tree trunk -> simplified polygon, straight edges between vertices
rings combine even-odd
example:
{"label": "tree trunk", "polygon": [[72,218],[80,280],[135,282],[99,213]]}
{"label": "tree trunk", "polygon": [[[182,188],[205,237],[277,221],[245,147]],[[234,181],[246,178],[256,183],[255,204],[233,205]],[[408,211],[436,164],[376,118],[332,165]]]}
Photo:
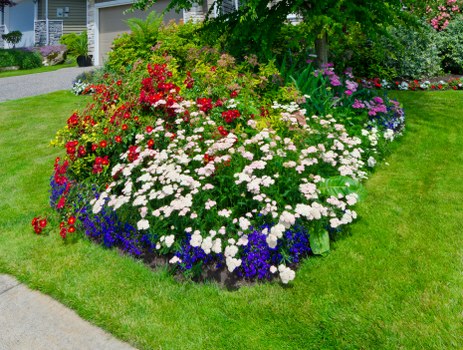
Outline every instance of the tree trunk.
{"label": "tree trunk", "polygon": [[317,37],[315,41],[315,48],[317,57],[316,61],[319,67],[329,62],[328,61],[329,46],[328,43],[328,37],[326,32],[320,35],[322,36],[317,36]]}

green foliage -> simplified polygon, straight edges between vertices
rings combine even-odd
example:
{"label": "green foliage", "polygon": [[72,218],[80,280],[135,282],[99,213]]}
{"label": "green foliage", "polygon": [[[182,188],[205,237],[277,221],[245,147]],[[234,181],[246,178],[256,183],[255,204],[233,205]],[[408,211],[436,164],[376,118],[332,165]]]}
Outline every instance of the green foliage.
{"label": "green foliage", "polygon": [[79,34],[73,33],[65,34],[60,38],[60,43],[66,45],[69,53],[76,56],[88,56],[88,38],[87,31],[84,31]]}
{"label": "green foliage", "polygon": [[2,35],[2,39],[4,39],[8,44],[13,45],[13,48],[15,48],[15,45],[19,43],[21,41],[22,37],[22,32],[16,30]]}
{"label": "green foliage", "polygon": [[442,62],[442,66],[445,72],[456,74],[463,74],[463,17],[459,16],[451,21],[447,27],[435,35],[440,38],[438,45],[441,52]]}
{"label": "green foliage", "polygon": [[4,50],[0,49],[0,67],[18,66],[22,69],[30,69],[40,67],[42,66],[42,58],[40,54],[36,52],[31,52],[22,50],[14,49],[6,49]]}
{"label": "green foliage", "polygon": [[60,39],[60,44],[66,45],[69,54],[76,56],[77,56],[77,51],[76,53],[75,49],[78,45],[78,35],[75,33],[70,33],[66,34],[63,34]]}
{"label": "green foliage", "polygon": [[338,198],[339,195],[345,196],[353,193],[357,194],[362,201],[366,195],[366,192],[362,184],[358,181],[349,177],[343,176],[335,176],[329,178],[322,182],[319,186],[321,193],[327,196],[333,196]]}
{"label": "green foliage", "polygon": [[315,230],[310,233],[309,241],[310,239],[310,244],[312,251],[315,255],[325,255],[329,252],[330,248],[330,238],[328,233],[326,230],[322,230],[318,231]]}
{"label": "green foliage", "polygon": [[388,53],[385,57],[384,66],[390,68],[394,69],[399,77],[418,79],[435,76],[441,72],[440,68],[441,58],[439,57],[438,40],[438,35],[429,25],[424,25],[418,30],[414,30],[401,26],[389,27],[390,38],[384,38],[385,49],[384,51]]}
{"label": "green foliage", "polygon": [[390,81],[397,78],[407,78],[418,79],[432,77],[441,73],[441,58],[439,54],[439,34],[432,29],[429,25],[422,23],[419,27],[412,29],[402,25],[389,26],[384,34],[373,40],[362,33],[359,28],[354,29],[345,37],[337,37],[331,48],[336,66],[341,68],[352,67],[356,75],[369,78],[379,77]]}
{"label": "green foliage", "polygon": [[159,33],[163,19],[162,15],[158,15],[155,11],[149,13],[145,20],[134,18],[128,19],[126,22],[132,32],[123,34],[113,42],[113,50],[109,52],[107,65],[118,72],[121,68],[131,67],[138,59],[144,59],[148,58],[158,40]]}

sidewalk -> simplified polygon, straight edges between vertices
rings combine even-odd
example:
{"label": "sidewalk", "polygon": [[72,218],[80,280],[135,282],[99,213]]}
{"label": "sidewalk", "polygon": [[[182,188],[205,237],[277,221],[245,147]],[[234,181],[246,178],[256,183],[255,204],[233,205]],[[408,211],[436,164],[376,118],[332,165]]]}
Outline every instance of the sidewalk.
{"label": "sidewalk", "polygon": [[60,90],[70,90],[72,86],[72,83],[79,74],[95,69],[95,67],[72,67],[70,68],[64,68],[56,71],[18,76],[12,77],[0,78],[0,102],[44,94]]}
{"label": "sidewalk", "polygon": [[116,339],[109,334],[83,320],[74,312],[48,296],[31,290],[10,276],[0,274],[0,350],[103,350],[135,350],[131,346]]}

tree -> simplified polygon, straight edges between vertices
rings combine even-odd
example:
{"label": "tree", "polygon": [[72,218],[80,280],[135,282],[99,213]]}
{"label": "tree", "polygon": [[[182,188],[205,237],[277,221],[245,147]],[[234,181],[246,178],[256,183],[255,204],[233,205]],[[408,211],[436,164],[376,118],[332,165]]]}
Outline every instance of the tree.
{"label": "tree", "polygon": [[13,1],[9,0],[0,0],[0,11],[3,12],[5,7],[11,7],[15,5],[15,3]]}
{"label": "tree", "polygon": [[[300,15],[316,35],[314,44],[319,65],[328,61],[329,37],[336,33],[348,32],[351,26],[360,27],[363,33],[370,36],[385,32],[385,26],[397,22],[413,24],[411,12],[404,6],[422,7],[419,0],[322,0],[248,0],[243,2],[238,11],[212,18],[208,15],[205,28],[211,34],[226,35],[226,44],[232,53],[242,55],[252,53],[260,53],[259,57],[270,53],[271,46],[287,19],[287,15],[294,13]],[[179,11],[183,9],[189,9],[199,0],[171,0],[167,9]],[[134,9],[146,10],[158,0],[139,0],[133,5]],[[219,7],[226,0],[216,0],[215,4]]]}

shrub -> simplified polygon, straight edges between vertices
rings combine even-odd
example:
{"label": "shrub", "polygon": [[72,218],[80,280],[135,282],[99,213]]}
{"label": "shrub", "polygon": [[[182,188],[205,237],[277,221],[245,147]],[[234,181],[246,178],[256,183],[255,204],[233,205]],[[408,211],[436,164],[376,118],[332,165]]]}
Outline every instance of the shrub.
{"label": "shrub", "polygon": [[446,28],[438,33],[439,39],[439,48],[441,52],[442,62],[443,69],[447,72],[455,74],[463,74],[463,16],[458,16],[450,22]]}
{"label": "shrub", "polygon": [[113,42],[113,50],[109,52],[107,65],[117,71],[131,65],[139,59],[145,59],[149,57],[152,48],[156,45],[160,28],[162,24],[163,17],[155,12],[150,12],[145,20],[134,18],[132,18],[126,21],[127,24],[132,32],[123,34]]}
{"label": "shrub", "polygon": [[88,56],[88,38],[87,31],[84,31],[79,34],[74,33],[64,34],[60,39],[60,43],[66,46],[70,54],[76,56]]}
{"label": "shrub", "polygon": [[42,59],[41,55],[36,52],[29,52],[25,50],[15,49],[8,49],[4,50],[0,50],[0,67],[18,66],[22,69],[29,69],[36,68],[42,66]]}
{"label": "shrub", "polygon": [[8,44],[13,45],[13,48],[15,48],[15,45],[19,43],[21,41],[22,37],[23,34],[19,31],[15,30],[17,31],[13,31],[6,34],[2,34],[2,39],[4,39]]}

